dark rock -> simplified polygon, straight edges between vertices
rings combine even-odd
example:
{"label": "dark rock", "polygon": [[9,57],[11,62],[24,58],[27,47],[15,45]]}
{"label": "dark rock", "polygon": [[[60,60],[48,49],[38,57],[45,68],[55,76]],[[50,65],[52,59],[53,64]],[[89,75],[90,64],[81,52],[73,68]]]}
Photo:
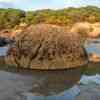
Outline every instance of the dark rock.
{"label": "dark rock", "polygon": [[0,47],[1,47],[5,46],[14,42],[15,41],[4,37],[0,37]]}

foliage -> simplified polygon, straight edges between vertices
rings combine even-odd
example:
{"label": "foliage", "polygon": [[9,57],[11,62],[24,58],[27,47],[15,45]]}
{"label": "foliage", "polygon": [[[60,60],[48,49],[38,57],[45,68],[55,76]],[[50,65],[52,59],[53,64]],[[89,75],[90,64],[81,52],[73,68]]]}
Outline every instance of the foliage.
{"label": "foliage", "polygon": [[77,22],[81,22],[85,21],[86,23],[86,21],[92,23],[100,21],[100,8],[93,6],[86,6],[88,7],[73,8],[71,7],[59,10],[52,10],[48,9],[33,11],[27,11],[27,12],[17,9],[10,9],[12,8],[4,9],[0,8],[0,29],[7,28],[11,28],[17,25],[22,22],[29,24],[37,24],[42,23],[53,24],[65,26],[72,25]]}
{"label": "foliage", "polygon": [[24,12],[20,10],[14,9],[9,9],[11,8],[7,9],[0,9],[0,29],[5,28],[9,28],[13,27],[19,23],[20,23],[20,19],[24,16]]}

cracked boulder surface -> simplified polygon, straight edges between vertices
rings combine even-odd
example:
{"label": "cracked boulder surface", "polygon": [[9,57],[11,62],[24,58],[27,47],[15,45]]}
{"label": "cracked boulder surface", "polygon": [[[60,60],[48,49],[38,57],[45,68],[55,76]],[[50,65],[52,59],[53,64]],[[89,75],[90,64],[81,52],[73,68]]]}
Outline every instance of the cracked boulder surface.
{"label": "cracked boulder surface", "polygon": [[80,39],[77,33],[69,33],[65,27],[55,26],[57,25],[43,24],[39,24],[35,25],[32,25],[23,30],[22,32],[16,35],[15,40],[16,42],[9,51],[10,52],[8,57],[6,57],[6,62],[8,62],[17,66],[17,67],[21,67],[25,68],[47,70],[52,69],[50,70],[57,69],[63,69],[74,68],[79,66],[82,65],[87,62],[87,55],[85,51],[80,42]]}

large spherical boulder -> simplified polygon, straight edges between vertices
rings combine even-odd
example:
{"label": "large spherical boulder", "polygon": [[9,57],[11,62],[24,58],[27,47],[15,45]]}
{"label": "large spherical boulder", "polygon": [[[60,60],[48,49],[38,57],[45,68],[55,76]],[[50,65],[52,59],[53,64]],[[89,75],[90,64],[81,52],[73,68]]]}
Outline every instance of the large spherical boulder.
{"label": "large spherical boulder", "polygon": [[87,61],[87,56],[85,51],[80,43],[80,41],[78,37],[78,34],[74,33],[68,33],[65,27],[64,28],[59,26],[44,24],[40,24],[36,25],[30,26],[23,30],[23,32],[16,35],[15,40],[16,42],[10,51],[8,58],[9,59],[9,63],[14,64],[18,67],[21,67],[35,69],[46,69],[44,70],[53,69],[61,69],[74,68],[83,64]]}

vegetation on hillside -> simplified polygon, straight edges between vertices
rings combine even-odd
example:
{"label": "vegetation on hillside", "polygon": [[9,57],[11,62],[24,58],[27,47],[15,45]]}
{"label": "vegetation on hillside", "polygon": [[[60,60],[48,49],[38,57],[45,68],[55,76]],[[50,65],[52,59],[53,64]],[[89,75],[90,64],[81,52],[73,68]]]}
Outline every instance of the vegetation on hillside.
{"label": "vegetation on hillside", "polygon": [[69,26],[77,22],[81,22],[86,21],[91,23],[98,22],[100,21],[100,8],[93,6],[89,6],[85,7],[75,8],[71,7],[59,10],[52,10],[48,9],[33,11],[27,11],[27,12],[17,9],[8,8],[10,9],[4,9],[0,8],[0,29],[9,28],[11,28],[17,25],[22,22],[24,22],[28,24],[37,24],[42,23],[53,24],[65,26]]}

